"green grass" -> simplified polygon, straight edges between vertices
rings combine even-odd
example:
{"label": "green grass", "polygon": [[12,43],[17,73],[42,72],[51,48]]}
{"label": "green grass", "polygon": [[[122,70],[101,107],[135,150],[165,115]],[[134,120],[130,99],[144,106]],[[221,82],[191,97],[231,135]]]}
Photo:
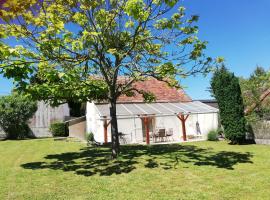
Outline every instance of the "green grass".
{"label": "green grass", "polygon": [[130,146],[123,146],[121,157],[115,161],[110,161],[110,152],[108,148],[88,148],[83,144],[73,142],[57,141],[50,139],[38,139],[34,140],[12,141],[0,141],[0,199],[98,199],[136,200],[141,199],[157,200],[192,199],[270,199],[270,146],[254,145],[233,146],[223,142],[203,142],[167,145],[142,146],[138,145]]}

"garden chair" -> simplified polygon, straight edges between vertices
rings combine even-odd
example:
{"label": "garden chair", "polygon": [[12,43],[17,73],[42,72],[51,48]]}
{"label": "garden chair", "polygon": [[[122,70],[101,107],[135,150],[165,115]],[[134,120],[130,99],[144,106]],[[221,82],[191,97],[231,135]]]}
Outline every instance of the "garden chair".
{"label": "garden chair", "polygon": [[125,134],[121,132],[117,133],[119,134],[119,138],[121,143],[123,144],[127,144],[127,138],[125,137],[129,134]]}
{"label": "garden chair", "polygon": [[166,133],[167,138],[169,141],[171,137],[173,142],[174,141],[173,134],[174,136],[173,132],[173,128],[169,128],[167,132]]}
{"label": "garden chair", "polygon": [[156,135],[155,131],[151,131],[153,132],[150,132],[150,138],[152,138],[152,141],[155,142],[157,141],[157,133]]}
{"label": "garden chair", "polygon": [[167,141],[166,130],[162,128],[163,129],[159,129],[157,134],[160,139],[160,141],[163,141],[164,143],[164,137]]}

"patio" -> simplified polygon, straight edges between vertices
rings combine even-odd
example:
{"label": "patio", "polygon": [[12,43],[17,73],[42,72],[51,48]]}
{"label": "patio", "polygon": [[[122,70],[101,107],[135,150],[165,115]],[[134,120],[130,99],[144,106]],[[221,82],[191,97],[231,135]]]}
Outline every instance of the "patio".
{"label": "patio", "polygon": [[[217,128],[218,124],[218,109],[212,107],[197,101],[192,102],[176,103],[138,103],[118,104],[117,109],[118,127],[120,134],[120,140],[122,144],[137,143],[144,143],[148,144],[153,143],[167,143],[171,142],[194,141],[202,140],[206,138],[206,134],[211,130]],[[109,104],[96,104],[95,109],[97,113],[97,119],[102,123],[103,131],[103,137],[99,134],[96,135],[100,142],[108,143],[110,139],[110,130]]]}

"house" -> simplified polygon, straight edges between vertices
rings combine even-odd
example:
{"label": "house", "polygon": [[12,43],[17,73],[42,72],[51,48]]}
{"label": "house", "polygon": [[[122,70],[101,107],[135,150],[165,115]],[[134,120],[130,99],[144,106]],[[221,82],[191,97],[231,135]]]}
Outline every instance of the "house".
{"label": "house", "polygon": [[[156,97],[156,101],[152,103],[145,103],[142,95],[137,93],[133,97],[123,95],[119,97],[117,104],[118,129],[121,134],[120,138],[120,142],[125,144],[134,143],[149,143],[168,140],[179,141],[183,141],[195,138],[205,139],[207,134],[210,130],[218,128],[218,109],[198,101],[194,101],[185,93],[183,89],[171,88],[164,82],[152,78],[142,82],[136,82],[133,86],[138,90],[148,91],[154,93]],[[66,121],[69,125],[69,136],[81,139],[86,139],[86,133],[93,133],[96,141],[102,143],[106,143],[111,141],[111,132],[109,110],[109,104],[105,103],[87,102],[86,109],[86,116],[73,119],[70,115],[70,108],[68,104],[64,104],[57,107],[52,107],[41,100],[38,104],[38,109],[34,115],[29,121],[29,126],[32,132],[35,137],[48,137],[52,136],[49,130],[50,124],[57,121]]]}
{"label": "house", "polygon": [[[138,90],[150,91],[156,95],[156,101],[152,103],[144,103],[142,95],[136,93],[133,97],[126,96],[122,96],[118,99],[117,106],[118,130],[120,133],[120,142],[125,144],[136,143],[149,143],[168,140],[181,141],[185,141],[194,138],[206,139],[207,133],[211,130],[218,128],[218,109],[215,108],[198,101],[193,101],[182,89],[172,88],[167,85],[167,83],[159,81],[155,79],[149,79],[143,82],[136,82],[133,86]],[[111,141],[110,121],[109,110],[109,104],[103,103],[88,102],[86,108],[86,126],[88,133],[93,132],[96,142],[106,143]],[[170,137],[165,136],[170,135]]]}
{"label": "house", "polygon": [[218,109],[218,103],[216,99],[204,99],[200,100],[196,100],[199,101],[210,106]]}

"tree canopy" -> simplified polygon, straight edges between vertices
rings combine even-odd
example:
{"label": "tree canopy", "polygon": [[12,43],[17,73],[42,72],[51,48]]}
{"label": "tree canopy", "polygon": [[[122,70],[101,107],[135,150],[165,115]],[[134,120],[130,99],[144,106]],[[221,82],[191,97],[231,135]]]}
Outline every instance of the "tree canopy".
{"label": "tree canopy", "polygon": [[[198,16],[185,17],[185,7],[180,7],[175,13],[166,18],[165,14],[171,11],[178,2],[174,0],[168,1],[156,0],[148,1],[136,0],[108,1],[66,0],[46,1],[30,0],[20,1],[12,0],[5,3],[1,11],[1,17],[4,22],[0,26],[2,42],[1,51],[2,68],[5,76],[14,78],[18,87],[33,93],[37,93],[39,97],[57,101],[69,98],[78,98],[78,100],[92,100],[108,98],[131,92],[131,84],[148,76],[169,80],[171,85],[176,85],[175,76],[186,76],[199,72],[207,72],[211,58],[204,56],[203,51],[206,47],[207,42],[199,40],[196,35],[199,28],[193,23],[198,20]],[[124,82],[117,83],[115,78],[120,75],[128,78]],[[115,94],[108,95],[108,86],[115,87]],[[17,41],[15,46],[6,42],[9,38]],[[27,81],[31,79],[31,84]]]}
{"label": "tree canopy", "polygon": [[144,80],[148,77],[153,77],[166,82],[171,86],[179,86],[177,79],[200,73],[207,73],[213,60],[204,54],[207,42],[197,38],[198,30],[197,22],[199,17],[195,15],[187,16],[184,8],[179,0],[26,0],[22,1],[11,0],[4,2],[0,13],[2,22],[0,26],[0,36],[1,40],[0,47],[1,72],[8,78],[14,78],[17,89],[30,93],[38,99],[46,100],[55,105],[69,100],[76,101],[108,100],[111,104],[112,128],[112,136],[117,131],[117,127],[115,106],[117,98],[121,95],[132,95],[136,92],[142,93],[146,100],[154,100],[153,95],[142,91],[137,91],[132,86],[134,82]]}
{"label": "tree canopy", "polygon": [[253,73],[247,78],[241,78],[240,81],[241,88],[246,109],[246,111],[247,119],[252,121],[254,120],[261,119],[268,116],[269,118],[269,108],[270,102],[269,98],[270,90],[269,91],[270,85],[270,72],[265,70],[261,67],[257,66]]}
{"label": "tree canopy", "polygon": [[26,137],[30,135],[30,131],[28,126],[27,124],[28,120],[32,117],[37,109],[37,103],[34,101],[28,96],[24,95],[20,95],[16,93],[12,93],[12,94],[8,96],[4,96],[0,97],[0,126],[4,131],[7,135],[7,138],[12,139],[22,138]]}

